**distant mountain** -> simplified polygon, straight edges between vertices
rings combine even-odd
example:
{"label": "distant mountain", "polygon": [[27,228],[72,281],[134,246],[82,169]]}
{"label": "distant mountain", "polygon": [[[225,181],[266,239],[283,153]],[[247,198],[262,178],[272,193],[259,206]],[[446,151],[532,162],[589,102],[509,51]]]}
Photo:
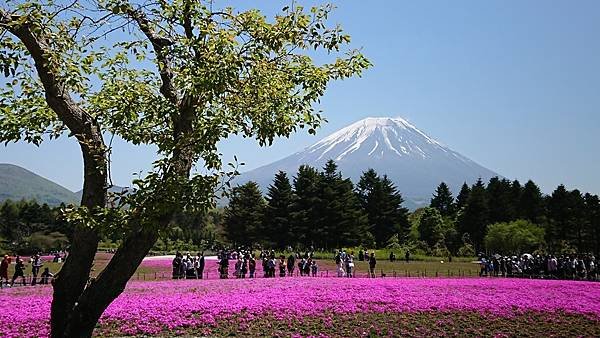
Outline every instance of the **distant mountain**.
{"label": "distant mountain", "polygon": [[71,204],[75,204],[79,203],[79,199],[75,193],[53,182],[19,166],[8,164],[0,164],[0,202],[10,199],[17,201],[23,199],[31,200],[34,199],[40,203],[47,203],[48,205],[55,206],[61,203]]}
{"label": "distant mountain", "polygon": [[284,170],[291,177],[296,173],[299,166],[305,164],[321,169],[329,159],[335,160],[344,176],[349,177],[356,183],[363,171],[373,167],[380,175],[386,174],[397,186],[406,200],[405,206],[412,209],[428,203],[436,187],[443,181],[447,183],[456,195],[464,182],[473,183],[479,178],[486,180],[499,175],[441,144],[402,118],[384,118],[366,118],[348,126],[328,136],[302,151],[275,162],[244,173],[236,181],[243,183],[251,180],[257,182],[265,192],[277,170]]}

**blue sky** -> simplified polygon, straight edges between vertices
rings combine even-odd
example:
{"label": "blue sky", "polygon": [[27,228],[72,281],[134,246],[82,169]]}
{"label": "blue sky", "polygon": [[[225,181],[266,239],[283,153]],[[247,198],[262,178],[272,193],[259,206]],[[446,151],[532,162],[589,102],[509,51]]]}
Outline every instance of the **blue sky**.
{"label": "blue sky", "polygon": [[[320,106],[329,122],[314,136],[299,134],[278,142],[270,148],[260,149],[250,140],[233,139],[223,142],[220,147],[227,161],[237,155],[247,170],[266,164],[300,150],[341,127],[368,116],[402,116],[433,137],[457,151],[508,178],[521,180],[534,179],[546,193],[561,183],[572,189],[600,193],[600,138],[600,1],[375,1],[345,0],[332,2],[338,7],[331,20],[340,23],[353,38],[353,46],[360,47],[375,65],[363,77],[335,83],[329,88]],[[59,183],[72,190],[79,190],[82,184],[82,166],[78,147],[72,139],[63,138],[38,147],[25,144],[0,145],[0,161],[21,165]],[[132,173],[148,169],[154,156],[151,148],[137,148],[117,141],[113,157],[113,179],[115,184],[128,186]],[[256,6],[271,14],[292,1],[233,1],[247,7]],[[321,2],[296,0],[296,4],[310,5]]]}

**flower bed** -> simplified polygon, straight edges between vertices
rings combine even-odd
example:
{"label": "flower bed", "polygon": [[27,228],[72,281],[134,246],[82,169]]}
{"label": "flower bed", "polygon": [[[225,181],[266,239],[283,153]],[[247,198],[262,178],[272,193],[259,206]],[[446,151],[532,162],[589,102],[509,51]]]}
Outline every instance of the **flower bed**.
{"label": "flower bed", "polygon": [[[260,323],[266,318],[271,319],[263,323],[279,323],[277,329],[289,335],[308,324],[318,327],[306,333],[300,330],[300,334],[323,331],[334,335],[338,329],[332,322],[345,316],[359,322],[368,319],[377,323],[377,317],[391,329],[407,324],[390,324],[388,319],[400,316],[428,316],[447,321],[439,324],[447,325],[458,317],[473,318],[475,327],[486,326],[476,321],[482,318],[502,318],[532,326],[537,322],[528,318],[537,318],[544,325],[551,321],[569,324],[568,319],[585,321],[579,327],[594,330],[600,327],[600,284],[583,282],[511,279],[412,279],[277,278],[249,280],[186,280],[155,282],[131,282],[125,292],[108,309],[102,317],[99,332],[103,335],[138,335],[169,332],[173,334],[184,333],[213,334],[223,329],[223,325],[236,325],[236,330],[252,330],[253,323]],[[14,337],[47,335],[51,295],[50,287],[7,289],[0,291],[0,302],[7,311],[0,312],[0,336]],[[265,331],[259,331],[254,334],[276,334],[268,327],[264,327]],[[350,335],[371,334],[370,328]]]}

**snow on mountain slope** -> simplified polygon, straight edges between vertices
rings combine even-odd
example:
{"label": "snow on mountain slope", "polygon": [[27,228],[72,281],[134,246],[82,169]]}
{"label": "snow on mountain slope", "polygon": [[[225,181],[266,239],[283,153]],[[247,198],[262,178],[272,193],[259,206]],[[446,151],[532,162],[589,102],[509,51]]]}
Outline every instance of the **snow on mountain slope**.
{"label": "snow on mountain slope", "polygon": [[485,180],[498,175],[460,154],[450,149],[426,134],[404,119],[383,117],[385,118],[366,118],[350,125],[324,138],[304,150],[268,165],[243,173],[237,182],[256,181],[265,190],[271,182],[275,173],[279,170],[287,171],[289,177],[293,177],[300,165],[305,164],[320,168],[330,159],[335,160],[344,176],[349,177],[356,183],[363,171],[373,167],[380,175],[386,174],[397,186],[405,198],[418,203],[428,201],[438,184],[444,180],[456,193],[464,182],[473,183],[480,177]]}

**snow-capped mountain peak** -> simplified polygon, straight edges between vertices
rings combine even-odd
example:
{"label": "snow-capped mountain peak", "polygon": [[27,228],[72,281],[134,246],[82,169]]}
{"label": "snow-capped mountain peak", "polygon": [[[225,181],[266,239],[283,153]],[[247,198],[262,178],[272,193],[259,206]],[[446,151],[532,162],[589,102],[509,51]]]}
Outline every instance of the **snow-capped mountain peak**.
{"label": "snow-capped mountain peak", "polygon": [[376,157],[389,156],[417,156],[424,158],[431,155],[431,147],[436,151],[448,152],[447,148],[429,136],[401,117],[394,118],[384,117],[369,117],[350,125],[330,135],[311,146],[306,151],[310,153],[320,153],[319,159],[326,157],[339,161],[360,149],[369,149],[368,156]]}
{"label": "snow-capped mountain peak", "polygon": [[291,178],[295,175],[299,166],[305,164],[321,169],[329,159],[333,159],[337,164],[344,177],[349,177],[356,183],[363,172],[370,168],[374,169],[381,175],[386,175],[396,184],[406,200],[428,202],[437,185],[444,180],[456,194],[464,182],[473,183],[479,178],[486,180],[498,175],[435,140],[403,118],[379,117],[369,117],[354,123],[335,132],[303,150],[273,163],[242,174],[238,182],[242,183],[251,180],[256,181],[264,190],[271,184],[275,173],[280,170],[286,171]]}

